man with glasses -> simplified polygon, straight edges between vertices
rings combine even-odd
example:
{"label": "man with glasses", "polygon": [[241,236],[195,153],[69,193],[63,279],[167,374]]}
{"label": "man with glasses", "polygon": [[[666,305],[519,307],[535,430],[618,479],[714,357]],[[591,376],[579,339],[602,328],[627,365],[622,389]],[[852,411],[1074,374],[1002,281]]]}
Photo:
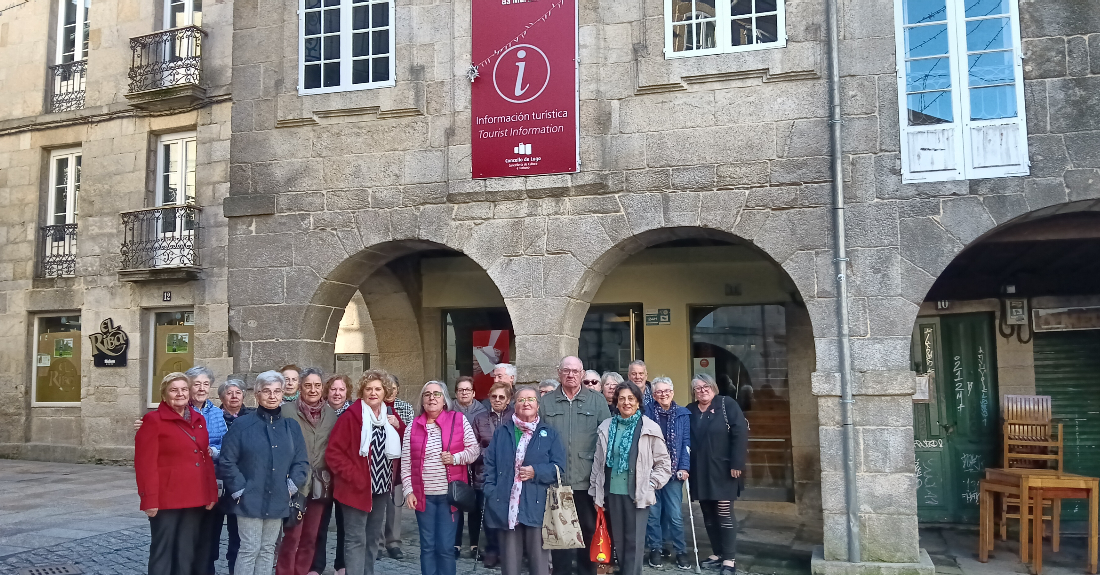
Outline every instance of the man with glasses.
{"label": "man with glasses", "polygon": [[[457,511],[457,527],[455,539],[455,547],[456,559],[461,555],[463,532],[464,516],[468,516],[470,548],[469,556],[476,558],[477,554],[482,516],[482,493],[479,481],[471,473],[470,482],[475,488],[478,503],[476,509],[467,513]],[[487,411],[483,404],[475,400],[473,378],[469,376],[460,376],[455,382],[455,397],[454,410],[464,414],[472,426],[476,418]],[[471,465],[468,470],[473,470],[475,466]],[[480,455],[477,461],[481,461]]]}
{"label": "man with glasses", "polygon": [[[566,452],[566,468],[562,470],[563,482],[572,488],[584,541],[591,541],[595,530],[595,509],[593,499],[588,493],[599,424],[612,416],[602,395],[581,384],[585,372],[581,360],[573,355],[563,358],[559,365],[558,378],[561,384],[557,389],[545,395],[540,403],[539,414],[541,419],[561,436]],[[590,561],[588,549],[552,550],[552,557],[555,575],[596,575],[596,565]]]}

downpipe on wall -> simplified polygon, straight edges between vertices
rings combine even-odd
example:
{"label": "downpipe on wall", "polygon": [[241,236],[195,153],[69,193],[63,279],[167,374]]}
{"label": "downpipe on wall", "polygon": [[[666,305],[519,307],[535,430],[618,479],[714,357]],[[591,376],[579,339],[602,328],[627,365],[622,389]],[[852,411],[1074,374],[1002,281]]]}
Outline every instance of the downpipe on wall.
{"label": "downpipe on wall", "polygon": [[845,203],[843,182],[842,123],[837,0],[826,0],[828,40],[831,144],[832,152],[832,173],[834,180],[834,261],[836,269],[837,304],[837,342],[841,392],[841,400],[843,466],[846,494],[848,563],[860,563],[860,529],[853,418],[852,372],[849,330],[849,319],[847,277],[848,260],[846,250]]}

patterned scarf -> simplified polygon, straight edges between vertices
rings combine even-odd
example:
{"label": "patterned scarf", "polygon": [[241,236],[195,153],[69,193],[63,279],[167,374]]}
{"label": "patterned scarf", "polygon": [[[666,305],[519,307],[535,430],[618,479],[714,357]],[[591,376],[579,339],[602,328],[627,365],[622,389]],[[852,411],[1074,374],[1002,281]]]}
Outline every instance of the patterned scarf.
{"label": "patterned scarf", "polygon": [[676,441],[676,433],[673,420],[674,412],[680,407],[673,401],[668,410],[664,410],[657,402],[652,403],[657,422],[664,433],[666,445],[674,448],[669,450],[672,470],[677,470],[678,454],[679,450],[674,447],[678,445]]}
{"label": "patterned scarf", "polygon": [[[629,454],[635,430],[642,416],[641,409],[638,409],[630,418],[624,418],[617,414],[613,416],[611,421],[607,446],[606,465],[616,473],[624,473],[629,471]],[[625,428],[621,436],[616,437],[620,423],[625,424]],[[613,461],[613,454],[618,455]]]}
{"label": "patterned scarf", "polygon": [[317,428],[316,427],[320,420],[323,407],[326,403],[323,401],[319,401],[315,407],[310,406],[300,397],[296,402],[297,408],[299,412],[311,427]]}
{"label": "patterned scarf", "polygon": [[523,482],[520,480],[519,473],[529,444],[539,423],[540,418],[536,417],[534,421],[529,423],[521,421],[514,413],[511,419],[522,433],[517,446],[514,464],[514,479],[509,498],[508,525],[510,529],[514,529],[518,522],[518,514]]}
{"label": "patterned scarf", "polygon": [[300,396],[300,391],[293,393],[293,395],[285,394],[280,404],[285,404],[293,402],[298,400]]}

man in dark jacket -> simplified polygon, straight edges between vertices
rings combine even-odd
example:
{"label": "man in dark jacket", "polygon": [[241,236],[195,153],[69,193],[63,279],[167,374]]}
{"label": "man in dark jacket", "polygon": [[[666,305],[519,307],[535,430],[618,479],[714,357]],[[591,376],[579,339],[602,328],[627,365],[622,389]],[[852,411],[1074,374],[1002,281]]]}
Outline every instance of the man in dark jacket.
{"label": "man in dark jacket", "polygon": [[309,465],[304,437],[298,422],[281,416],[283,377],[276,371],[267,371],[256,377],[257,410],[236,420],[225,437],[218,470],[230,499],[230,511],[236,515],[241,541],[241,548],[233,569],[235,575],[269,575],[273,568],[275,548],[284,518],[289,517],[291,497],[306,486],[309,475]]}

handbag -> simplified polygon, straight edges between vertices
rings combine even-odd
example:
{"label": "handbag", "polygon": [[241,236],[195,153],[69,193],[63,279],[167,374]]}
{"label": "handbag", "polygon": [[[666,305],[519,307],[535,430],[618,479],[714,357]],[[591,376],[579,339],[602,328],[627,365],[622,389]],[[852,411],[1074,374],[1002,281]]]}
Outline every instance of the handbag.
{"label": "handbag", "polygon": [[571,486],[562,486],[560,475],[560,469],[556,466],[558,481],[556,485],[550,485],[547,489],[547,496],[542,529],[543,549],[555,550],[584,548],[585,546]]}
{"label": "handbag", "polygon": [[[283,521],[284,528],[289,529],[298,525],[304,518],[307,502],[307,494],[305,489],[298,489],[295,493],[290,495],[289,508],[289,515]],[[293,434],[287,433],[291,453],[295,452]],[[289,481],[289,474],[286,479]]]}
{"label": "handbag", "polygon": [[327,469],[323,469],[318,472],[311,473],[311,483],[310,498],[315,500],[332,498],[333,490],[333,483],[331,474]]}
{"label": "handbag", "polygon": [[[471,512],[477,509],[475,491],[469,483],[458,480],[448,482],[447,495],[449,504],[457,509],[461,512]],[[453,440],[454,424],[459,418],[459,414],[456,413],[452,420],[452,425],[451,434],[448,440],[448,444],[447,451],[451,450],[451,444]]]}
{"label": "handbag", "polygon": [[602,564],[609,564],[611,561],[611,542],[603,508],[601,507],[596,507],[597,516],[596,519],[596,527],[590,551],[590,560],[595,563]]}

